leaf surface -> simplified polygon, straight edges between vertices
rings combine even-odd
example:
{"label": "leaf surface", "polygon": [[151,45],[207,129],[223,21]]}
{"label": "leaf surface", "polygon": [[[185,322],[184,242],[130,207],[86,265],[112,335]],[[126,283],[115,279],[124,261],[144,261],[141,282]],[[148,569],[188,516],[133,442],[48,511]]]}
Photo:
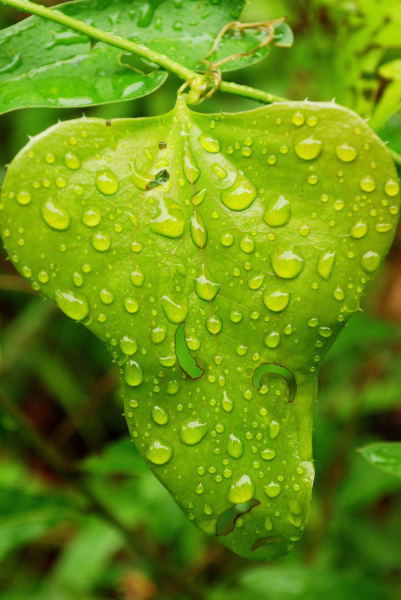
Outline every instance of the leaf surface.
{"label": "leaf surface", "polygon": [[37,291],[54,300],[67,315],[84,324],[106,343],[121,370],[125,413],[134,443],[153,470],[194,524],[246,558],[268,561],[287,552],[301,536],[308,511],[314,472],[311,447],[312,415],[320,363],[338,332],[360,305],[360,299],[393,239],[399,207],[399,182],[389,151],[358,116],[334,104],[282,103],[244,113],[207,115],[190,111],[181,97],[173,111],[160,117],[107,121],[85,118],[59,124],[32,140],[10,165],[2,195],[1,232],[11,260]]}

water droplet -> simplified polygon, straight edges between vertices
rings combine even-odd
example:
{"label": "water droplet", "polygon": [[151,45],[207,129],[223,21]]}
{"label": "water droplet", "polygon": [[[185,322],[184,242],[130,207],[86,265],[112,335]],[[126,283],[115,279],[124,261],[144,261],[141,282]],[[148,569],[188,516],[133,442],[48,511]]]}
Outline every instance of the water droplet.
{"label": "water droplet", "polygon": [[269,448],[266,448],[261,451],[261,458],[264,460],[269,461],[274,459],[276,455],[276,452],[273,450]]}
{"label": "water droplet", "polygon": [[87,210],[86,210],[84,214],[82,216],[82,221],[86,226],[90,227],[94,227],[98,225],[100,223],[102,214],[100,209],[96,208],[91,208]]}
{"label": "water droplet", "polygon": [[392,224],[390,223],[377,223],[375,226],[376,231],[380,233],[386,233],[392,229]]}
{"label": "water droplet", "polygon": [[40,283],[47,283],[49,280],[49,276],[47,272],[42,270],[43,271],[40,271],[38,275],[38,279]]}
{"label": "water droplet", "polygon": [[157,405],[154,405],[152,409],[152,417],[155,423],[159,425],[165,425],[169,421],[169,417],[168,414],[165,409]]}
{"label": "water droplet", "polygon": [[107,233],[98,232],[94,234],[93,234],[91,238],[91,242],[94,249],[100,252],[104,252],[109,250],[111,243],[110,235]]}
{"label": "water droplet", "polygon": [[345,294],[342,288],[338,287],[334,290],[333,294],[334,298],[338,301],[340,302],[344,300],[345,296]]}
{"label": "water droplet", "polygon": [[73,283],[78,287],[81,287],[83,284],[84,280],[82,274],[78,272],[74,272],[72,276]]}
{"label": "water droplet", "polygon": [[243,318],[243,316],[241,312],[236,310],[232,310],[230,314],[230,320],[234,323],[240,323]]}
{"label": "water droplet", "polygon": [[102,194],[107,195],[112,195],[116,193],[119,189],[119,184],[118,180],[116,176],[113,172],[109,170],[99,172],[96,176],[96,187]]}
{"label": "water droplet", "polygon": [[229,413],[232,411],[233,407],[233,402],[228,396],[226,391],[224,391],[223,395],[223,399],[221,403],[222,407],[225,412]]}
{"label": "water droplet", "polygon": [[393,197],[397,196],[400,192],[400,188],[399,184],[396,180],[392,179],[389,179],[385,184],[385,192],[387,196]]}
{"label": "water droplet", "polygon": [[134,314],[138,312],[139,308],[138,302],[135,299],[131,298],[126,298],[124,302],[124,307],[127,312],[131,314]]}
{"label": "water droplet", "polygon": [[32,272],[31,268],[27,266],[23,266],[21,272],[22,270],[22,275],[28,279],[32,277]]}
{"label": "water droplet", "polygon": [[334,264],[336,255],[335,251],[329,251],[324,253],[323,253],[319,260],[317,269],[318,273],[323,279],[327,280],[330,278]]}
{"label": "water droplet", "polygon": [[184,212],[182,210],[172,199],[166,198],[160,198],[159,203],[159,214],[156,219],[151,220],[150,223],[151,230],[157,233],[170,238],[178,238],[182,236],[184,230],[185,222]]}
{"label": "water droplet", "polygon": [[66,291],[56,290],[55,297],[57,303],[61,310],[69,317],[77,321],[83,320],[89,313],[89,305],[85,296],[71,291]]}
{"label": "water droplet", "polygon": [[337,156],[341,161],[346,162],[350,162],[354,161],[357,157],[358,154],[356,149],[352,146],[350,145],[346,142],[339,144],[336,147],[336,152]]}
{"label": "water droplet", "polygon": [[192,184],[196,182],[200,175],[200,171],[197,167],[193,157],[191,153],[187,150],[184,156],[183,165],[184,173],[189,183]]}
{"label": "water droplet", "polygon": [[243,445],[241,441],[237,436],[232,433],[229,436],[229,440],[228,440],[226,448],[227,452],[231,457],[235,459],[239,459],[242,456],[243,452]]}
{"label": "water droplet", "polygon": [[367,224],[363,222],[359,222],[355,224],[354,224],[351,230],[351,236],[356,239],[358,239],[362,238],[366,235],[368,228]]}
{"label": "water droplet", "polygon": [[64,156],[64,162],[65,166],[71,170],[76,170],[80,168],[81,164],[79,157],[75,154],[71,152],[67,152]]}
{"label": "water droplet", "polygon": [[130,360],[126,362],[124,369],[124,379],[127,385],[131,387],[136,387],[140,385],[143,381],[143,374],[142,369],[138,362]]}
{"label": "water droplet", "polygon": [[192,196],[192,202],[194,206],[199,206],[203,201],[206,196],[207,190],[205,189],[203,189],[201,190]]}
{"label": "water droplet", "polygon": [[149,445],[146,451],[146,456],[148,460],[154,464],[158,465],[162,465],[167,463],[171,458],[173,453],[173,449],[168,443],[161,440],[153,440]]}
{"label": "water droplet", "polygon": [[360,186],[361,190],[368,193],[372,192],[376,189],[376,185],[375,181],[373,177],[369,175],[363,177],[360,182]]}
{"label": "water droplet", "polygon": [[217,335],[221,331],[222,327],[222,323],[220,319],[217,315],[212,315],[207,319],[206,323],[206,327],[209,332],[213,335]]}
{"label": "water droplet", "polygon": [[166,295],[162,297],[162,306],[168,320],[173,323],[178,324],[184,321],[187,315],[188,309],[187,303],[184,301],[181,303],[175,302],[170,298]]}
{"label": "water droplet", "polygon": [[253,253],[254,251],[255,245],[254,241],[252,237],[248,235],[245,235],[241,238],[240,243],[240,249],[245,253]]}
{"label": "water droplet", "polygon": [[266,346],[271,349],[275,349],[280,343],[280,334],[277,332],[272,332],[266,336],[265,341]]}
{"label": "water droplet", "polygon": [[218,153],[220,149],[220,142],[213,137],[209,135],[205,134],[201,134],[200,138],[199,136],[199,141],[203,149],[210,153]]}
{"label": "water droplet", "polygon": [[204,223],[200,215],[194,215],[191,219],[191,236],[194,243],[197,247],[201,249],[206,246],[208,237],[206,228]]}
{"label": "water droplet", "polygon": [[291,209],[289,201],[285,197],[284,195],[280,195],[278,199],[270,201],[265,212],[263,217],[265,222],[272,227],[277,227],[282,226],[287,224],[290,218],[291,214]]}
{"label": "water droplet", "polygon": [[263,298],[264,303],[266,307],[270,310],[274,312],[280,312],[284,310],[288,305],[290,300],[290,293],[282,290],[276,290],[272,291],[268,290],[265,290]]}
{"label": "water droplet", "polygon": [[136,353],[138,348],[137,342],[133,339],[128,336],[123,336],[125,337],[122,337],[119,343],[121,350],[125,355],[130,356]]}
{"label": "water droplet", "polygon": [[278,276],[285,279],[292,279],[298,276],[304,268],[304,259],[296,253],[295,248],[285,248],[281,247],[276,249],[272,256],[272,266],[275,273]]}
{"label": "water droplet", "polygon": [[243,172],[239,172],[235,182],[231,187],[221,192],[221,199],[224,205],[232,210],[239,211],[247,209],[254,201],[257,195],[257,190],[253,185],[246,177]]}
{"label": "water droplet", "polygon": [[222,245],[226,247],[230,247],[234,242],[234,236],[230,233],[224,233],[223,235],[222,233],[220,240]]}
{"label": "water droplet", "polygon": [[189,420],[184,423],[181,427],[180,432],[180,438],[182,442],[188,445],[195,445],[199,443],[205,436],[207,432],[208,428],[207,424],[203,422],[196,420]]}
{"label": "water droplet", "polygon": [[67,211],[63,208],[57,204],[51,199],[49,199],[41,205],[41,213],[44,220],[50,227],[58,231],[62,231],[68,228],[70,224],[70,217]]}
{"label": "water droplet", "polygon": [[321,141],[311,137],[310,138],[306,138],[300,141],[295,144],[295,151],[298,157],[304,160],[310,161],[315,159],[321,154],[323,146]]}
{"label": "water droplet", "polygon": [[31,194],[27,191],[22,190],[22,191],[19,192],[16,197],[17,201],[19,204],[24,206],[29,204],[30,203],[32,199]]}
{"label": "water droplet", "polygon": [[254,484],[249,476],[244,473],[238,480],[232,483],[229,489],[227,497],[230,502],[234,504],[240,504],[249,500],[254,496],[255,490]]}
{"label": "water droplet", "polygon": [[302,126],[305,122],[305,118],[303,114],[299,111],[297,111],[297,112],[293,114],[292,119],[293,124],[299,127],[300,126]]}
{"label": "water droplet", "polygon": [[368,273],[374,272],[379,266],[380,262],[380,258],[379,254],[374,251],[368,251],[362,256],[361,263],[364,270]]}
{"label": "water droplet", "polygon": [[113,294],[107,289],[105,288],[103,288],[99,293],[100,300],[105,304],[107,305],[111,304],[114,300]]}
{"label": "water droplet", "polygon": [[145,278],[143,273],[138,269],[140,268],[135,268],[130,274],[130,279],[134,286],[139,287],[143,286],[144,278]]}
{"label": "water droplet", "polygon": [[281,485],[277,482],[272,481],[267,485],[264,488],[265,493],[269,498],[273,498],[278,496],[280,494],[281,490]]}
{"label": "water droplet", "polygon": [[199,298],[206,301],[210,301],[214,299],[217,294],[219,289],[219,285],[209,280],[204,271],[199,277],[195,279],[195,291]]}
{"label": "water droplet", "polygon": [[277,437],[280,431],[280,425],[277,421],[273,420],[272,420],[269,427],[269,436],[273,441]]}
{"label": "water droplet", "polygon": [[156,344],[159,344],[163,342],[166,336],[166,329],[163,327],[156,327],[151,330],[150,338],[151,336],[151,341]]}

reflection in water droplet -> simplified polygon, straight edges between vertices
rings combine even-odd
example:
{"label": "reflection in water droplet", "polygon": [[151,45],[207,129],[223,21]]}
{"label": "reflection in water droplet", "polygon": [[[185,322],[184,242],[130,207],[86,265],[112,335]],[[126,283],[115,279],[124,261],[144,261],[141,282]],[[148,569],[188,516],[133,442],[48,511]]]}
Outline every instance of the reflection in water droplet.
{"label": "reflection in water droplet", "polygon": [[171,322],[176,324],[180,323],[184,321],[187,315],[188,309],[187,303],[183,300],[182,303],[175,302],[169,297],[166,295],[162,297],[162,306],[167,318]]}
{"label": "reflection in water droplet", "polygon": [[255,490],[254,484],[249,476],[244,473],[239,479],[231,484],[227,497],[230,502],[234,504],[240,504],[249,500],[254,496]]}
{"label": "reflection in water droplet", "polygon": [[358,154],[356,149],[352,146],[350,145],[346,142],[339,144],[336,147],[336,152],[337,156],[341,161],[346,162],[351,162],[355,160]]}
{"label": "reflection in water droplet", "polygon": [[368,273],[374,272],[379,267],[380,261],[380,257],[378,253],[374,251],[368,251],[362,256],[361,263],[364,270]]}
{"label": "reflection in water droplet", "polygon": [[272,227],[277,227],[282,226],[287,224],[290,218],[291,214],[291,209],[289,201],[285,197],[284,195],[280,195],[278,199],[269,201],[269,202],[263,217],[265,222]]}
{"label": "reflection in water droplet", "polygon": [[230,188],[221,192],[221,200],[225,206],[232,210],[239,211],[246,209],[253,203],[257,195],[257,190],[241,171],[239,172],[235,182]]}
{"label": "reflection in water droplet", "polygon": [[189,420],[181,426],[180,433],[180,438],[182,442],[188,445],[195,445],[199,443],[205,436],[207,432],[208,428],[207,424],[198,420]]}
{"label": "reflection in water droplet", "polygon": [[298,276],[304,268],[304,259],[295,250],[295,248],[288,248],[278,247],[272,255],[272,266],[275,273],[278,276],[285,279],[292,279]]}
{"label": "reflection in water droplet", "polygon": [[61,310],[69,317],[77,321],[83,320],[89,313],[89,305],[85,296],[66,290],[67,291],[56,290],[55,297],[57,303]]}
{"label": "reflection in water droplet", "polygon": [[41,213],[44,220],[50,227],[56,230],[62,231],[68,228],[70,224],[70,217],[67,211],[49,198],[47,201],[42,204],[41,209]]}
{"label": "reflection in water droplet", "polygon": [[310,161],[315,159],[321,154],[323,146],[321,141],[310,137],[311,138],[306,138],[300,141],[295,144],[295,151],[298,157],[304,160]]}
{"label": "reflection in water droplet", "polygon": [[219,152],[220,148],[220,142],[211,136],[206,134],[201,134],[200,138],[199,136],[199,141],[203,149],[210,153],[215,153]]}
{"label": "reflection in water droplet", "polygon": [[146,456],[149,461],[156,465],[162,465],[167,463],[171,458],[173,453],[173,449],[168,443],[161,440],[153,440],[149,445],[146,451]]}
{"label": "reflection in water droplet", "polygon": [[142,383],[143,379],[143,374],[142,369],[138,362],[133,360],[129,360],[125,365],[124,370],[124,379],[127,384],[131,387],[137,387]]}
{"label": "reflection in water droplet", "polygon": [[264,303],[266,307],[270,310],[274,312],[280,312],[284,310],[288,305],[290,300],[290,293],[282,290],[276,290],[272,291],[268,290],[265,290],[263,298]]}
{"label": "reflection in water droplet", "polygon": [[99,172],[96,176],[96,186],[99,191],[105,195],[112,195],[116,193],[119,189],[119,185],[118,180],[116,176],[113,172],[109,170]]}
{"label": "reflection in water droplet", "polygon": [[323,279],[327,280],[330,278],[334,264],[336,255],[337,254],[333,251],[326,252],[320,257],[317,269],[318,273]]}
{"label": "reflection in water droplet", "polygon": [[241,441],[237,436],[232,433],[229,436],[229,440],[228,440],[226,448],[227,452],[231,457],[235,459],[239,459],[242,456],[243,452],[243,445]]}

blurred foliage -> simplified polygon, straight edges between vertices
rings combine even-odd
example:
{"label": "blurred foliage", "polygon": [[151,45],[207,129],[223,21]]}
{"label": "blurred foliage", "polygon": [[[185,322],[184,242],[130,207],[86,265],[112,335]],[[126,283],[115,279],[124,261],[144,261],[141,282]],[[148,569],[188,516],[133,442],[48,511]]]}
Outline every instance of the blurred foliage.
{"label": "blurred foliage", "polygon": [[[45,301],[36,297],[15,273],[3,252],[0,256],[0,570],[0,600],[198,600],[321,600],[398,600],[401,596],[401,478],[370,465],[383,461],[383,450],[377,442],[401,440],[401,258],[399,236],[375,287],[365,302],[365,312],[355,316],[333,347],[323,367],[319,402],[316,409],[315,451],[317,475],[312,512],[304,539],[290,556],[272,565],[254,565],[231,554],[193,528],[141,460],[129,440],[116,387],[117,375],[104,348],[85,329],[69,321]],[[375,128],[394,150],[401,152],[401,0],[250,0],[244,20],[253,21],[286,15],[296,35],[293,50],[273,49],[266,60],[234,76],[236,80],[294,99],[329,100],[333,97],[371,119]],[[28,139],[57,120],[79,116],[83,111],[38,109],[13,112],[0,119],[0,170]],[[178,82],[173,78],[154,95],[130,102],[86,110],[86,114],[107,117],[152,115],[171,108]],[[201,110],[239,110],[254,106],[253,102],[219,95],[202,105]],[[0,27],[16,22],[22,16],[10,9],[0,8]],[[356,450],[375,442],[363,455]]]}

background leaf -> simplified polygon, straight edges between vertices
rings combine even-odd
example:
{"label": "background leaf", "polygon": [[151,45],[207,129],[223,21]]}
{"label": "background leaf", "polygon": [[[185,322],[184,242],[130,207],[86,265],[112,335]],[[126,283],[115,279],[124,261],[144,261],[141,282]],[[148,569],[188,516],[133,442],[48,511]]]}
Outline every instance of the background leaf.
{"label": "background leaf", "polygon": [[401,442],[395,442],[391,443],[377,443],[368,445],[360,449],[360,452],[367,461],[376,467],[397,477],[401,477]]}

